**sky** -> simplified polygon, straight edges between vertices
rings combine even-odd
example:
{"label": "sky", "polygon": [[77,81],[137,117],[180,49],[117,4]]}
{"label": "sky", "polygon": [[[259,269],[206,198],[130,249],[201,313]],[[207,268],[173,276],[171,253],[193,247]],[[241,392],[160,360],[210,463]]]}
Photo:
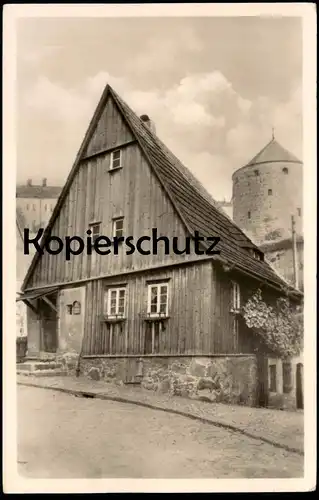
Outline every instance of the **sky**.
{"label": "sky", "polygon": [[217,200],[230,199],[232,189],[231,174],[246,163],[271,139],[273,126],[276,140],[302,160],[302,27],[300,18],[266,17],[145,18],[20,18],[17,33],[17,119],[18,147],[17,182],[24,183],[29,177],[37,184],[46,176],[50,185],[63,185],[70,170],[104,87],[108,82],[138,114],[148,114],[155,123],[157,134],[196,176]]}

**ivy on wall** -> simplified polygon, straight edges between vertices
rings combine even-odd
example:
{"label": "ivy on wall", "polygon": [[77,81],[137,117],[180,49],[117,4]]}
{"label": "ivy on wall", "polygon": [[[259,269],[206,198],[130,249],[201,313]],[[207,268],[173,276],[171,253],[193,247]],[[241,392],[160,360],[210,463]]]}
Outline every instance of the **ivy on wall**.
{"label": "ivy on wall", "polygon": [[274,306],[268,305],[263,299],[261,290],[259,288],[248,300],[243,307],[243,317],[248,328],[252,329],[260,338],[263,344],[275,354],[281,357],[286,358],[299,355],[302,348],[303,336],[303,323],[301,314],[297,314],[296,309],[292,306],[287,298],[279,298]]}

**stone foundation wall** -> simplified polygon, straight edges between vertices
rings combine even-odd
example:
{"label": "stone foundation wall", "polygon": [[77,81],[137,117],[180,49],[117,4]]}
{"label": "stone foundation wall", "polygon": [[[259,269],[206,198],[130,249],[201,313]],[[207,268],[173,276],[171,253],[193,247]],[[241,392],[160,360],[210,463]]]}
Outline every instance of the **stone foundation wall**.
{"label": "stone foundation wall", "polygon": [[[127,374],[130,370],[129,382],[139,384],[145,389],[169,394],[173,396],[179,396],[216,402],[254,406],[256,402],[256,393],[257,377],[256,358],[252,354],[243,356],[189,357],[152,357],[130,358],[81,358],[81,373],[95,380],[101,380],[123,384],[128,382]],[[134,373],[132,377],[132,365]]]}
{"label": "stone foundation wall", "polygon": [[57,354],[55,358],[56,362],[60,364],[61,364],[61,369],[68,375],[74,376],[76,373],[77,366],[78,364],[79,354],[71,352],[67,353],[65,353]]}

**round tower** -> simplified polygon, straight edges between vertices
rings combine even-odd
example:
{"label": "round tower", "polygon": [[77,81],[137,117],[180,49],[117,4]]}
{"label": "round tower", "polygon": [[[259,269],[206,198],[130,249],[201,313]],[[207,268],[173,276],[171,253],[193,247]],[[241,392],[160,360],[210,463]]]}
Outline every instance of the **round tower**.
{"label": "round tower", "polygon": [[248,234],[258,244],[291,238],[292,232],[292,217],[294,215],[296,235],[302,235],[302,162],[278,143],[273,136],[270,142],[246,165],[235,171],[232,177],[233,185],[233,221]]}

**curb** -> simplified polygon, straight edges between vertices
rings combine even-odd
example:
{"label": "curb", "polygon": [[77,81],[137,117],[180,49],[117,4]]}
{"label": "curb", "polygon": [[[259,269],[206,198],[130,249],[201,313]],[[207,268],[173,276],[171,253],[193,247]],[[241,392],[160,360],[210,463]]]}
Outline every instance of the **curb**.
{"label": "curb", "polygon": [[18,382],[17,385],[33,387],[66,393],[77,397],[92,398],[130,404],[151,409],[181,416],[194,420],[230,431],[241,434],[252,439],[260,441],[286,451],[295,453],[301,456],[304,456],[304,451],[271,440],[264,437],[252,434],[244,430],[230,424],[226,424],[199,416],[191,413],[159,406],[118,396],[112,396],[92,392],[69,389],[58,387],[45,386],[30,382]]}

